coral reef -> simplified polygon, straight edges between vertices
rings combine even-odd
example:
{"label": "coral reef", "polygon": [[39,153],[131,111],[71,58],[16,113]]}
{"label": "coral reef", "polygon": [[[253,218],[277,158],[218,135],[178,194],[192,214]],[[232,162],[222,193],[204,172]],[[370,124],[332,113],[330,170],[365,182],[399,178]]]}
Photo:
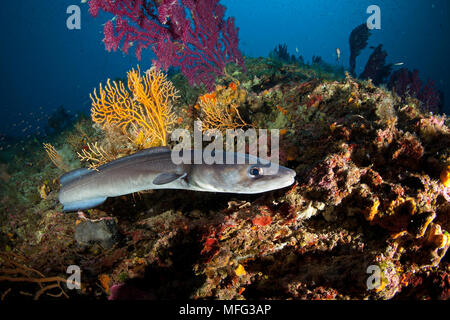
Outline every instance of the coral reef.
{"label": "coral reef", "polygon": [[[191,128],[195,119],[205,120],[215,109],[205,111],[205,102],[216,101],[206,107],[220,109],[232,118],[232,124],[247,124],[255,128],[280,129],[280,163],[297,171],[297,182],[289,188],[257,195],[235,195],[166,190],[157,190],[109,199],[98,208],[89,210],[81,217],[76,213],[63,214],[57,199],[61,171],[51,163],[41,145],[25,145],[33,152],[14,154],[14,160],[1,166],[6,181],[0,185],[0,250],[22,257],[19,265],[1,264],[0,292],[5,300],[16,296],[33,299],[46,286],[13,279],[27,272],[26,278],[66,277],[67,265],[77,265],[82,269],[81,290],[67,290],[57,282],[44,282],[53,288],[38,295],[40,299],[76,298],[124,299],[403,299],[449,299],[450,193],[450,130],[446,116],[423,112],[417,99],[401,99],[391,92],[368,81],[325,71],[318,65],[274,64],[272,59],[250,59],[246,61],[248,73],[244,74],[233,68],[229,70],[234,82],[227,76],[220,78],[214,91],[202,92],[191,88],[176,75],[170,79],[179,84],[181,99],[173,101],[174,127]],[[96,146],[119,155],[138,150],[120,128],[96,124],[84,117],[50,142],[71,166],[79,165],[76,153]],[[228,118],[224,117],[217,123],[211,121],[210,126],[216,128]],[[36,271],[25,271],[22,266]],[[32,166],[22,165],[32,161]]]}
{"label": "coral reef", "polygon": [[[376,48],[372,47],[373,51],[369,58],[364,69],[359,78],[362,79],[371,79],[375,85],[386,84],[390,90],[395,91],[403,100],[406,103],[407,98],[417,98],[421,103],[420,108],[427,112],[432,112],[437,113],[442,112],[444,98],[443,93],[435,88],[433,81],[429,80],[422,89],[422,82],[419,77],[418,70],[411,71],[405,68],[401,68],[391,74],[392,70],[393,64],[386,64],[387,53],[382,47],[380,43]],[[350,45],[350,73],[355,76],[356,58],[367,45],[368,40],[371,34],[365,23],[354,29],[351,33],[349,41]]]}

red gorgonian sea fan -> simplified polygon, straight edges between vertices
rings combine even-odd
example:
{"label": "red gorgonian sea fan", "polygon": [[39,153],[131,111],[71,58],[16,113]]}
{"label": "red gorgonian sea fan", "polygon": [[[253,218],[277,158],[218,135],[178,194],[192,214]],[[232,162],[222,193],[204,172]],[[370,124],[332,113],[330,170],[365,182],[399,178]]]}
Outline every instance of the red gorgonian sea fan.
{"label": "red gorgonian sea fan", "polygon": [[232,17],[225,20],[225,7],[215,0],[89,0],[89,11],[92,16],[97,17],[100,10],[113,14],[113,18],[104,25],[104,40],[105,46],[108,51],[120,49],[127,55],[131,46],[135,46],[135,54],[140,61],[142,50],[151,47],[157,58],[152,62],[155,66],[166,71],[170,67],[179,67],[191,85],[204,84],[208,90],[213,90],[216,77],[226,75],[225,67],[229,63],[235,63],[245,69],[242,55],[238,48],[239,41],[237,28]]}
{"label": "red gorgonian sea fan", "polygon": [[443,97],[441,92],[434,87],[434,82],[430,80],[423,86],[419,74],[418,70],[411,71],[405,68],[402,68],[393,73],[388,84],[388,88],[395,91],[397,95],[404,98],[408,95],[417,98],[422,104],[422,109],[436,113],[440,112],[442,111]]}

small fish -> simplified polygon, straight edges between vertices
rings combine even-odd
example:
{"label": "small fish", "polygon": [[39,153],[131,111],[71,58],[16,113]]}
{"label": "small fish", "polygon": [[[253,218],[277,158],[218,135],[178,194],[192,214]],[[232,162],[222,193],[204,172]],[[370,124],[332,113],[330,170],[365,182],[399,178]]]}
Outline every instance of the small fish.
{"label": "small fish", "polygon": [[404,65],[404,62],[401,62],[393,64],[393,66],[400,66]]}
{"label": "small fish", "polygon": [[340,48],[336,48],[337,63],[338,62],[339,62],[341,54]]}
{"label": "small fish", "polygon": [[[175,164],[172,160],[172,151],[166,147],[156,147],[143,150],[132,155],[121,158],[101,166],[94,170],[84,168],[71,171],[60,177],[61,187],[59,194],[59,200],[65,212],[89,209],[100,205],[109,197],[115,197],[145,190],[156,189],[180,189],[196,191],[247,194],[261,193],[286,187],[294,184],[296,172],[291,169],[280,166],[275,167],[269,162],[263,163],[259,158],[239,153],[216,152],[214,157],[228,160],[228,155],[234,160],[233,164],[216,164]],[[192,159],[202,150],[191,152]],[[250,159],[254,164],[250,165]]]}
{"label": "small fish", "polygon": [[[117,16],[113,16],[110,20],[112,22],[114,22],[117,18]],[[103,26],[107,24],[105,23],[103,24],[101,25]],[[101,32],[103,32],[102,30]]]}
{"label": "small fish", "polygon": [[295,50],[298,55],[299,51],[298,47],[295,48],[295,49]]}

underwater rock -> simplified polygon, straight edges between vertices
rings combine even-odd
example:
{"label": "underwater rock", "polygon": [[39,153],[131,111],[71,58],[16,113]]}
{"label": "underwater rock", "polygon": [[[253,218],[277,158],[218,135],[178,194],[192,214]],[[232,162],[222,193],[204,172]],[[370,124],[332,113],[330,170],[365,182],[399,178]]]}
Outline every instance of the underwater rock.
{"label": "underwater rock", "polygon": [[91,245],[96,243],[100,244],[103,248],[107,249],[111,248],[118,239],[118,230],[117,225],[114,219],[102,219],[97,221],[90,220],[86,220],[79,223],[78,224],[75,231],[75,238],[78,244],[85,246]]}

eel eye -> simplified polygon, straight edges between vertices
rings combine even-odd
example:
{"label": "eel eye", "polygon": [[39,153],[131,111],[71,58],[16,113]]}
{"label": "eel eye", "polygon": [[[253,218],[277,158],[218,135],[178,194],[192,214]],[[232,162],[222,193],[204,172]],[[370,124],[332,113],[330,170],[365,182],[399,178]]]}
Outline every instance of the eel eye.
{"label": "eel eye", "polygon": [[263,175],[263,169],[259,167],[253,167],[249,169],[249,173],[250,177],[254,178]]}

